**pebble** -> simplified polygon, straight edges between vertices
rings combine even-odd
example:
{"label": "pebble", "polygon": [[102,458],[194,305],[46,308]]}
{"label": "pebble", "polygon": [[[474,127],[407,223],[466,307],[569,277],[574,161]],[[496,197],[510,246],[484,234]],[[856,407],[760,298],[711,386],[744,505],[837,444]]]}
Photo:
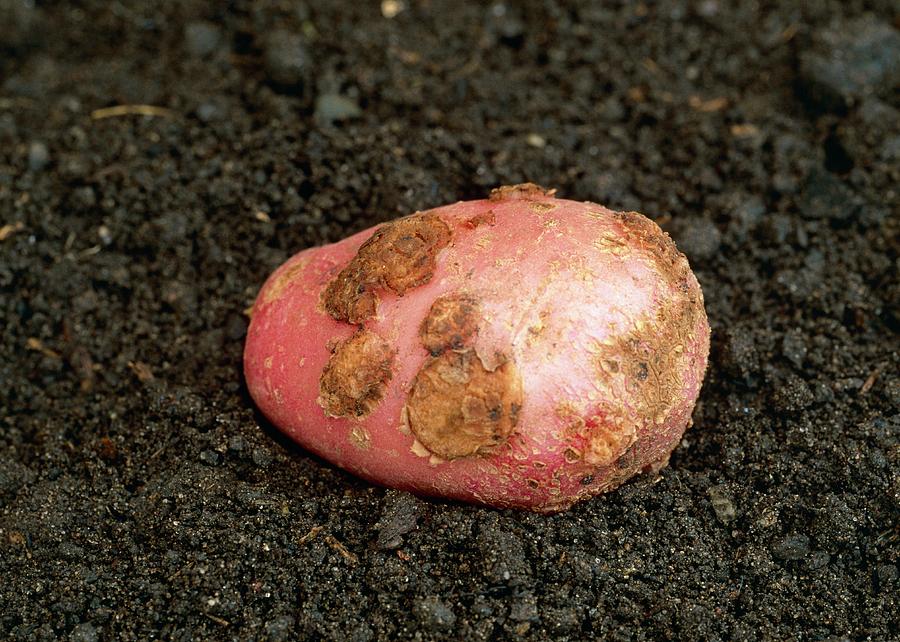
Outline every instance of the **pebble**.
{"label": "pebble", "polygon": [[782,560],[789,561],[799,560],[804,558],[810,553],[810,542],[809,537],[803,534],[794,534],[781,537],[772,547],[772,552],[775,557]]}
{"label": "pebble", "polygon": [[736,510],[732,498],[725,485],[721,484],[709,488],[707,492],[709,496],[713,510],[721,523],[727,524],[733,521],[736,517]]}
{"label": "pebble", "polygon": [[[11,501],[17,491],[23,486],[30,483],[34,479],[34,474],[29,468],[10,457],[0,458],[0,504]],[[0,375],[7,375],[7,372],[0,371]],[[10,372],[8,376],[12,376]]]}
{"label": "pebble", "polygon": [[523,43],[526,31],[526,27],[524,22],[518,13],[514,8],[503,3],[494,3],[489,10],[489,24],[499,41],[503,44],[512,48],[519,48]]}
{"label": "pebble", "polygon": [[82,186],[74,190],[72,194],[72,203],[82,210],[86,210],[94,207],[97,202],[96,194],[92,186]]}
{"label": "pebble", "polygon": [[815,571],[826,567],[830,561],[830,555],[824,551],[813,551],[809,556],[806,565],[809,570]]}
{"label": "pebble", "polygon": [[722,235],[716,226],[706,218],[687,218],[675,223],[673,231],[677,247],[686,254],[690,261],[707,261],[715,256],[721,245]]}
{"label": "pebble", "polygon": [[879,154],[883,161],[890,162],[900,161],[900,135],[888,137],[882,144]]}
{"label": "pebble", "polygon": [[759,358],[754,337],[748,330],[739,328],[726,329],[721,358],[721,364],[726,372],[733,377],[742,381],[749,386],[759,369]]}
{"label": "pebble", "polygon": [[387,504],[377,524],[378,532],[376,543],[377,548],[381,550],[390,550],[399,548],[403,544],[402,536],[412,531],[416,528],[419,515],[420,503],[411,494],[394,491],[389,491]]}
{"label": "pebble", "polygon": [[517,622],[525,622],[536,623],[540,621],[540,618],[536,602],[536,598],[531,594],[527,594],[511,604],[509,614],[510,620]]}
{"label": "pebble", "polygon": [[282,29],[277,29],[267,36],[263,45],[264,57],[264,68],[270,80],[278,86],[287,89],[302,90],[307,81],[308,74],[311,70],[311,61],[302,36],[296,33]]}
{"label": "pebble", "polygon": [[772,402],[776,411],[783,412],[798,412],[812,405],[815,401],[815,397],[808,385],[804,380],[792,374],[787,379],[784,384],[777,388],[772,395]]}
{"label": "pebble", "polygon": [[13,140],[17,134],[17,128],[15,120],[12,114],[8,113],[0,113],[0,141],[5,140]]}
{"label": "pebble", "polygon": [[794,219],[787,214],[775,213],[768,217],[761,226],[763,238],[777,245],[781,245],[785,243],[790,235],[794,227]]}
{"label": "pebble", "polygon": [[813,46],[801,54],[800,81],[804,96],[813,108],[821,111],[844,112],[865,96],[890,91],[900,85],[900,33],[889,24],[869,15],[823,31],[815,36]]}
{"label": "pebble", "polygon": [[228,451],[238,454],[243,453],[247,449],[249,445],[246,439],[241,435],[234,435],[229,439],[228,444]]}
{"label": "pebble", "polygon": [[289,640],[291,636],[291,632],[295,624],[294,618],[288,615],[283,615],[273,619],[265,624],[266,634],[266,639],[272,642],[279,642],[285,640]]}
{"label": "pebble", "polygon": [[222,458],[220,454],[212,450],[205,450],[201,452],[200,457],[200,461],[209,466],[215,466],[220,463]]}
{"label": "pebble", "polygon": [[50,158],[49,150],[43,142],[35,141],[29,145],[28,156],[28,161],[29,169],[34,172],[40,172],[49,164]]}
{"label": "pebble", "polygon": [[803,216],[809,219],[824,219],[836,221],[845,221],[855,216],[858,212],[859,206],[852,192],[839,180],[823,169],[814,168],[807,177],[798,205]]}
{"label": "pebble", "polygon": [[762,221],[766,211],[765,203],[758,197],[753,196],[742,202],[733,212],[733,217],[737,222],[741,229],[745,232],[751,230]]}
{"label": "pebble", "polygon": [[199,58],[207,57],[217,49],[221,41],[222,37],[221,31],[218,26],[212,23],[204,21],[196,21],[187,24],[184,30],[185,46],[190,55]]}
{"label": "pebble", "polygon": [[894,564],[886,563],[878,566],[876,572],[876,576],[883,587],[890,588],[892,584],[896,582],[900,574],[896,565]]}
{"label": "pebble", "polygon": [[272,461],[272,455],[266,448],[256,448],[252,450],[251,458],[255,466],[262,469],[268,468]]}
{"label": "pebble", "polygon": [[214,121],[219,117],[220,111],[216,104],[209,102],[204,102],[197,107],[196,114],[197,116],[202,122],[207,123]]}
{"label": "pebble", "polygon": [[362,115],[362,111],[355,101],[338,94],[323,94],[316,98],[314,117],[315,121],[322,125],[326,125],[355,118],[357,118]]}
{"label": "pebble", "polygon": [[87,622],[78,625],[73,629],[69,639],[73,642],[97,642],[99,635],[95,627],[91,623]]}
{"label": "pebble", "polygon": [[236,313],[228,314],[225,325],[225,338],[230,341],[234,342],[242,339],[246,335],[248,323],[245,317]]}
{"label": "pebble", "polygon": [[807,354],[807,348],[803,334],[798,331],[788,331],[785,335],[782,341],[782,355],[798,369],[802,367]]}
{"label": "pebble", "polygon": [[417,601],[413,607],[420,621],[425,628],[434,631],[451,629],[456,622],[456,616],[450,608],[436,597],[429,597]]}

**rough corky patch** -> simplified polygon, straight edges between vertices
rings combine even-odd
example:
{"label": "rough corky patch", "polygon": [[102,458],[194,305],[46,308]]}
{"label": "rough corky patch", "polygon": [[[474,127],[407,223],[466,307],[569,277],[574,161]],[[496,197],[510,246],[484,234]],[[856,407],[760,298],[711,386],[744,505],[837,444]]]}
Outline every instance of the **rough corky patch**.
{"label": "rough corky patch", "polygon": [[421,326],[420,333],[422,344],[435,357],[446,349],[461,349],[478,330],[479,310],[477,299],[467,294],[451,294],[436,299]]}
{"label": "rough corky patch", "polygon": [[356,255],[327,287],[323,295],[323,306],[333,318],[355,324],[361,323],[376,314],[378,298],[377,289],[387,289],[401,296],[409,289],[427,283],[432,277],[438,252],[449,243],[451,236],[450,228],[434,213],[419,213],[383,225],[360,247]]}
{"label": "rough corky patch", "polygon": [[320,394],[318,401],[328,416],[341,417],[361,418],[370,413],[383,397],[387,383],[391,379],[394,353],[389,344],[375,333],[369,330],[361,329],[348,339],[335,345],[330,359],[323,370],[320,380]]}
{"label": "rough corky patch", "polygon": [[429,360],[417,375],[410,393],[407,408],[410,429],[421,444],[432,453],[444,459],[454,459],[477,454],[483,455],[491,452],[508,438],[515,428],[523,398],[521,377],[514,363],[509,359],[493,371],[487,370],[473,349],[461,351],[449,351]]}
{"label": "rough corky patch", "polygon": [[520,184],[503,186],[493,189],[488,197],[490,201],[498,202],[506,200],[518,199],[541,198],[552,198],[557,190],[553,189],[546,189],[533,183],[524,183]]}

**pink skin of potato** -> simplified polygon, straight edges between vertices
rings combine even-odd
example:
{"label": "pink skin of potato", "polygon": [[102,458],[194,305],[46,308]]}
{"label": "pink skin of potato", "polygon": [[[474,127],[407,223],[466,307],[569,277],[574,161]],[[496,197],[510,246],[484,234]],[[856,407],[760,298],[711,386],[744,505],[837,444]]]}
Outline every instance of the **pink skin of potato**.
{"label": "pink skin of potato", "polygon": [[245,378],[254,401],[272,423],[309,451],[371,482],[415,493],[489,505],[552,512],[614,487],[635,474],[662,469],[689,424],[707,365],[709,329],[698,282],[668,236],[640,213],[617,213],[595,204],[558,199],[535,185],[527,184],[496,189],[489,199],[455,203],[370,229],[331,245],[304,250],[287,261],[266,281],[254,305],[244,355]]}

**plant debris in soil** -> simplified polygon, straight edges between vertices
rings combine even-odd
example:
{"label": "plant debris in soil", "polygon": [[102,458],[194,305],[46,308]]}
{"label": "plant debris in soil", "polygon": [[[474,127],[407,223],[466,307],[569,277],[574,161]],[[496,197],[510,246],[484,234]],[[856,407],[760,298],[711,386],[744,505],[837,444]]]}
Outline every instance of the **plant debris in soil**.
{"label": "plant debris in soil", "polygon": [[[896,7],[885,1],[783,3],[668,0],[650,3],[419,0],[283,2],[0,2],[0,577],[0,637],[11,640],[288,639],[333,640],[758,640],[887,640],[900,631],[900,246],[897,185],[900,178],[900,51]],[[486,195],[493,186],[529,181],[558,189],[558,195],[646,213],[665,227],[687,254],[704,288],[714,338],[709,373],[690,429],[667,469],[552,517],[417,499],[360,482],[284,441],[255,411],[240,378],[247,309],[266,276],[292,253],[419,209]]]}

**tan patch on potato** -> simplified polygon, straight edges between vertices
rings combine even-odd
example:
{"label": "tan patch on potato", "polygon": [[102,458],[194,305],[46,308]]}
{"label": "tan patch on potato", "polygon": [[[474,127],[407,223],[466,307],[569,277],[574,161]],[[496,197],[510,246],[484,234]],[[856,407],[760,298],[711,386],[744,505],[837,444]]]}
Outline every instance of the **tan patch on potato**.
{"label": "tan patch on potato", "polygon": [[554,203],[550,203],[543,201],[531,201],[528,206],[531,210],[540,215],[545,214],[558,208],[558,204]]}
{"label": "tan patch on potato", "polygon": [[[618,459],[637,438],[635,425],[631,423],[624,423],[613,426],[607,424],[605,428],[595,428],[588,442],[588,446],[583,453],[583,458],[586,463],[595,466],[608,466]],[[594,417],[591,422],[602,426],[605,418],[601,417]]]}
{"label": "tan patch on potato", "polygon": [[353,259],[328,285],[323,294],[323,304],[326,311],[335,319],[357,324],[375,315],[377,306],[377,289],[388,289],[401,296],[408,290],[428,282],[433,277],[437,253],[448,244],[451,238],[450,228],[436,215],[429,213],[418,213],[383,225],[361,246]]}
{"label": "tan patch on potato", "polygon": [[624,389],[633,403],[633,409],[638,419],[647,424],[662,424],[683,397],[684,377],[687,366],[684,347],[692,342],[699,316],[705,313],[697,295],[678,295],[658,308],[655,314],[638,322],[630,331],[598,346],[595,357],[597,377],[609,389]]}
{"label": "tan patch on potato", "polygon": [[320,393],[318,401],[328,416],[335,417],[361,418],[370,413],[382,399],[387,385],[391,378],[394,353],[386,341],[370,330],[360,330],[348,339],[338,342],[331,348],[332,354],[322,373],[320,380]]}
{"label": "tan patch on potato", "polygon": [[270,304],[280,299],[288,288],[300,275],[304,270],[311,259],[306,257],[300,259],[277,276],[273,282],[265,291],[263,298],[263,304]]}
{"label": "tan patch on potato", "polygon": [[554,197],[556,190],[552,189],[548,190],[533,183],[524,183],[508,186],[503,186],[493,189],[490,194],[489,200],[496,202],[520,199],[551,198]]}
{"label": "tan patch on potato", "polygon": [[565,440],[569,445],[563,453],[569,463],[583,461],[591,466],[604,467],[614,463],[637,439],[635,422],[629,422],[619,408],[604,408],[602,413],[584,418],[583,413],[572,404],[561,403],[556,410],[556,414],[566,422]]}
{"label": "tan patch on potato", "polygon": [[463,294],[451,294],[437,298],[433,304],[420,329],[420,337],[425,348],[435,357],[446,349],[462,349],[471,337],[477,333],[480,314],[477,301],[469,295]]}
{"label": "tan patch on potato", "polygon": [[356,447],[361,450],[368,450],[371,446],[371,438],[367,430],[362,426],[357,425],[352,428],[350,434],[350,442]]}
{"label": "tan patch on potato", "polygon": [[632,212],[615,212],[614,216],[620,225],[621,230],[626,240],[625,246],[639,248],[651,258],[663,278],[674,284],[678,284],[685,293],[687,289],[687,277],[691,274],[687,259],[677,248],[669,235],[660,228],[656,223],[640,213]]}
{"label": "tan patch on potato", "polygon": [[460,352],[449,351],[429,360],[417,375],[408,399],[407,410],[410,428],[417,439],[430,453],[447,460],[474,455],[487,455],[506,441],[515,428],[523,400],[523,391],[520,373],[512,360],[507,360],[492,371],[487,369],[473,349]]}
{"label": "tan patch on potato", "polygon": [[493,210],[488,210],[487,212],[481,213],[463,221],[462,226],[467,229],[475,229],[483,225],[493,226],[497,220]]}

